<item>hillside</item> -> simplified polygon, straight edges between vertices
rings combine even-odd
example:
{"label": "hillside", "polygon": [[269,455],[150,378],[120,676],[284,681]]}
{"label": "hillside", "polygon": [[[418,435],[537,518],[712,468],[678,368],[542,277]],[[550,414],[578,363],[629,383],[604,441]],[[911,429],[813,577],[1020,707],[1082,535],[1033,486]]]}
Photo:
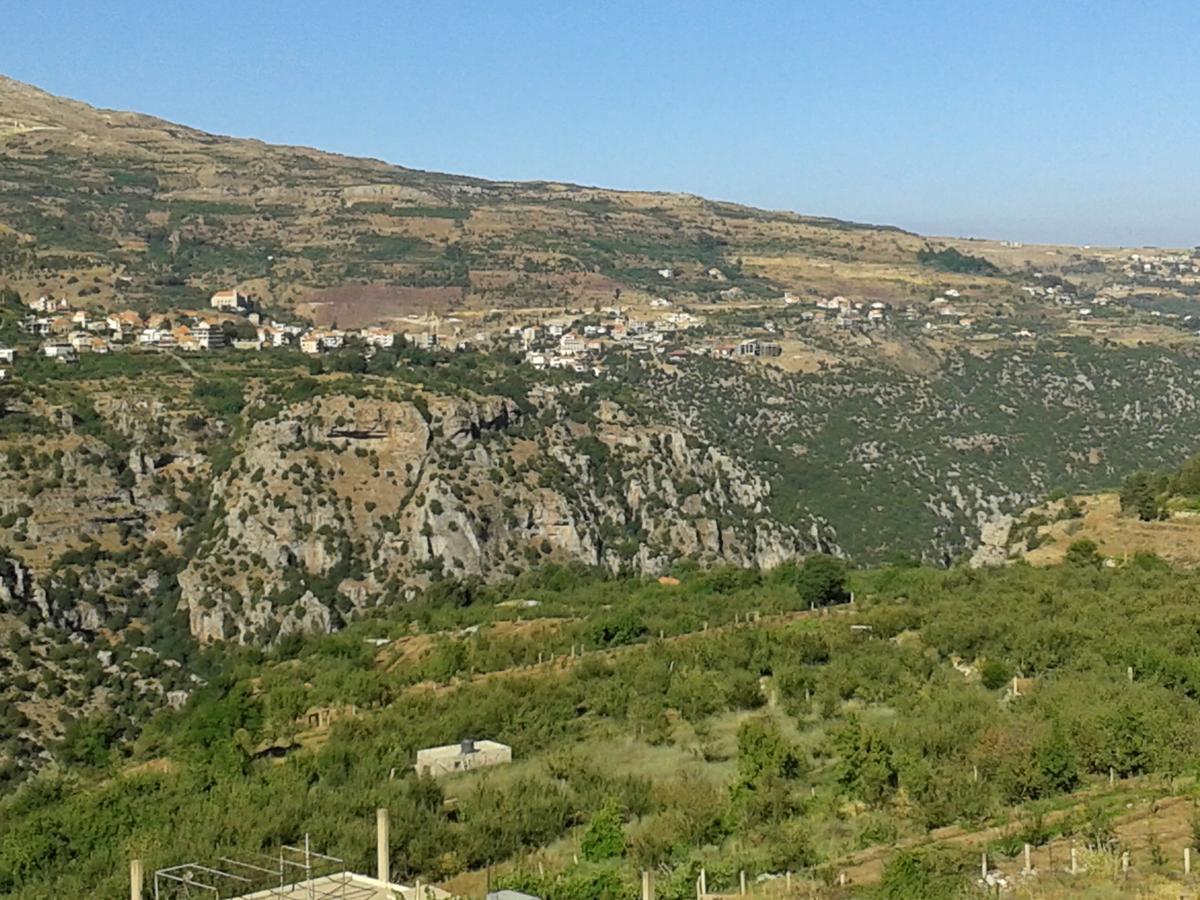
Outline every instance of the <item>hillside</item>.
{"label": "hillside", "polygon": [[[382,316],[438,303],[447,309],[561,305],[607,300],[617,290],[659,289],[658,268],[675,268],[670,293],[704,298],[734,286],[752,293],[777,292],[785,268],[854,261],[874,267],[853,277],[885,284],[890,267],[915,259],[921,239],[901,231],[757,210],[683,195],[621,192],[554,183],[502,183],[417,171],[375,161],[212,135],[133,113],[98,110],[0,78],[0,156],[5,161],[0,193],[0,219],[7,227],[3,256],[30,271],[54,269],[47,284],[65,291],[72,275],[101,290],[94,296],[178,303],[203,302],[206,287],[228,281],[246,285],[271,303],[303,306],[317,289],[378,282],[390,289]],[[726,271],[720,282],[707,273],[713,266]]]}
{"label": "hillside", "polygon": [[1157,471],[1142,468],[1126,476],[1119,491],[1060,497],[1043,502],[1016,516],[1003,516],[988,525],[972,558],[974,564],[992,564],[1019,559],[1038,566],[1063,562],[1076,546],[1087,545],[1116,564],[1148,554],[1185,568],[1200,565],[1200,457],[1190,457],[1181,467]]}
{"label": "hillside", "polygon": [[[734,893],[744,870],[757,897],[970,897],[981,859],[1029,898],[1175,896],[1189,888],[1180,860],[1194,833],[1196,741],[1200,735],[1192,647],[1197,619],[1197,576],[1146,558],[1110,569],[1091,564],[940,571],[907,565],[847,574],[833,560],[817,557],[766,575],[755,570],[678,568],[674,579],[603,579],[579,569],[547,567],[464,597],[446,594],[379,611],[338,635],[292,640],[272,653],[208,656],[208,682],[179,710],[132,723],[100,715],[73,726],[56,752],[62,765],[0,798],[0,893],[22,900],[58,895],[125,896],[126,858],[137,855],[151,867],[253,853],[304,838],[369,872],[371,813],[381,805],[393,813],[393,873],[477,897],[487,878],[546,897],[636,897],[638,871],[651,869],[663,900],[690,899],[702,865],[714,890]],[[416,749],[482,735],[513,746],[513,764],[432,779],[411,774]],[[1072,846],[1079,851],[1079,874],[1064,871]],[[1025,843],[1037,871],[1021,875]],[[603,827],[612,838],[597,851],[594,836]],[[320,709],[332,720],[314,727],[310,714]],[[997,614],[980,615],[981,596]],[[1114,876],[1127,852],[1131,869]]]}
{"label": "hillside", "polygon": [[[128,855],[158,865],[299,841],[305,832],[365,870],[367,815],[379,804],[398,812],[395,872],[478,890],[489,873],[553,900],[630,896],[639,868],[656,872],[662,900],[691,897],[700,865],[724,891],[743,868],[771,888],[789,870],[811,896],[956,897],[987,850],[996,869],[1015,879],[1021,844],[1034,844],[1045,871],[1028,896],[1072,896],[1077,884],[1052,871],[1070,845],[1088,846],[1092,897],[1121,891],[1103,875],[1130,849],[1137,890],[1174,889],[1197,788],[1196,562],[1200,560],[1200,462],[1189,462],[1200,427],[1200,251],[1040,246],[946,238],[676,195],[484,180],[215,135],[138,114],[100,110],[0,77],[0,894],[22,898],[120,895]],[[475,736],[511,743],[514,766],[437,783],[408,776],[417,748]],[[620,849],[593,859],[582,847],[593,827]]]}
{"label": "hillside", "polygon": [[[1191,315],[1200,264],[1189,255],[926,239],[895,229],[756,210],[684,195],[619,192],[547,183],[496,183],[209,134],[134,113],[103,111],[0,78],[0,341],[15,360],[0,366],[0,658],[14,676],[2,685],[4,759],[31,771],[80,714],[115,709],[132,722],[187,699],[203,682],[202,647],[215,642],[275,647],[305,632],[326,632],[435,590],[463,597],[545,562],[590,566],[609,575],[662,575],[681,562],[773,568],[816,550],[874,563],[901,552],[943,566],[976,549],[981,529],[1007,521],[1054,490],[1097,490],[1140,466],[1173,467],[1194,449],[1200,405],[1191,389],[1200,349]],[[233,284],[255,296],[255,310],[209,310],[209,295]],[[220,331],[217,345],[201,350],[188,328]],[[337,341],[304,348],[313,333]],[[44,356],[69,346],[67,364]]]}

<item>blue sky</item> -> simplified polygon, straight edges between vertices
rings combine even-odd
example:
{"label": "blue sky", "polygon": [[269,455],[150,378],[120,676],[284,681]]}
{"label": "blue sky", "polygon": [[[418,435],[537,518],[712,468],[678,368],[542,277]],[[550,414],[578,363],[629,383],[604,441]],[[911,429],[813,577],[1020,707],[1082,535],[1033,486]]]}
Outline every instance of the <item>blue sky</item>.
{"label": "blue sky", "polygon": [[1200,72],[1195,4],[1051,0],[884,2],[507,2],[251,2],[70,2],[5,4],[0,72],[94,104],[151,113],[208,130],[376,157],[407,166],[503,179],[557,179],[611,187],[686,191],[760,206],[899,225],[923,232],[1065,242],[1200,245]]}

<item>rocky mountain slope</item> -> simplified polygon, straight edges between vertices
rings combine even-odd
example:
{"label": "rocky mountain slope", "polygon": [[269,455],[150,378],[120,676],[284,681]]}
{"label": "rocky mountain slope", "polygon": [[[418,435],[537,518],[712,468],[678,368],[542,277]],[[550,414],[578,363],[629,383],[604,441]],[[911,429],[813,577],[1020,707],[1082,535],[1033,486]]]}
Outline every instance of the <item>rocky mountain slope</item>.
{"label": "rocky mountain slope", "polygon": [[0,745],[10,760],[30,759],[83,713],[110,708],[135,721],[163,703],[179,703],[203,677],[202,648],[216,640],[267,646],[299,631],[331,631],[370,608],[400,604],[431,583],[493,582],[547,561],[594,566],[613,572],[659,574],[679,560],[769,566],[816,549],[839,551],[832,529],[815,514],[782,522],[769,515],[772,487],[743,454],[699,440],[689,431],[643,417],[577,380],[514,380],[510,360],[470,360],[417,372],[420,384],[396,377],[306,376],[289,367],[252,373],[253,366],[186,371],[170,356],[143,356],[144,372],[94,380],[84,371],[8,390],[0,404],[0,667],[9,674],[0,690]]}

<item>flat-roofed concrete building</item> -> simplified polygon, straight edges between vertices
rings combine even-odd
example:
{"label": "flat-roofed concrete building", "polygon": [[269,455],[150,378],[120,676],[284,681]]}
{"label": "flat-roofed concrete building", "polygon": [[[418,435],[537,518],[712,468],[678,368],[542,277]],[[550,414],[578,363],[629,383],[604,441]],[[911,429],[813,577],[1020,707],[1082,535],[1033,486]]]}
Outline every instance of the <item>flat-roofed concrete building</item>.
{"label": "flat-roofed concrete building", "polygon": [[436,777],[479,768],[510,763],[512,759],[511,747],[500,743],[488,740],[473,741],[468,739],[454,744],[418,750],[414,769],[418,774]]}

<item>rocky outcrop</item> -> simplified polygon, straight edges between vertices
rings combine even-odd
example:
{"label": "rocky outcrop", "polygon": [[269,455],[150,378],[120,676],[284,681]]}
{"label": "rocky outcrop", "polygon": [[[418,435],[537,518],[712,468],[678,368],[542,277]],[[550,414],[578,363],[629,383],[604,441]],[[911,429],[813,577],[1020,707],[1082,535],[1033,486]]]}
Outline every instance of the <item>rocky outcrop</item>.
{"label": "rocky outcrop", "polygon": [[811,534],[770,521],[763,511],[772,489],[732,455],[695,441],[678,428],[640,424],[611,400],[600,404],[591,426],[562,416],[553,391],[541,391],[533,414],[523,418],[514,402],[500,397],[455,398],[424,394],[406,399],[329,395],[289,406],[253,425],[237,449],[235,461],[211,486],[212,529],[178,578],[193,635],[202,640],[268,641],[294,630],[331,630],[366,606],[402,595],[442,575],[495,581],[542,559],[570,560],[618,571],[657,573],[685,555],[706,562],[772,566],[833,539],[826,526],[814,520]]}
{"label": "rocky outcrop", "polygon": [[983,524],[981,528],[979,542],[970,559],[970,567],[977,568],[1005,564],[1009,557],[1009,537],[1015,520],[1010,515],[998,515]]}

